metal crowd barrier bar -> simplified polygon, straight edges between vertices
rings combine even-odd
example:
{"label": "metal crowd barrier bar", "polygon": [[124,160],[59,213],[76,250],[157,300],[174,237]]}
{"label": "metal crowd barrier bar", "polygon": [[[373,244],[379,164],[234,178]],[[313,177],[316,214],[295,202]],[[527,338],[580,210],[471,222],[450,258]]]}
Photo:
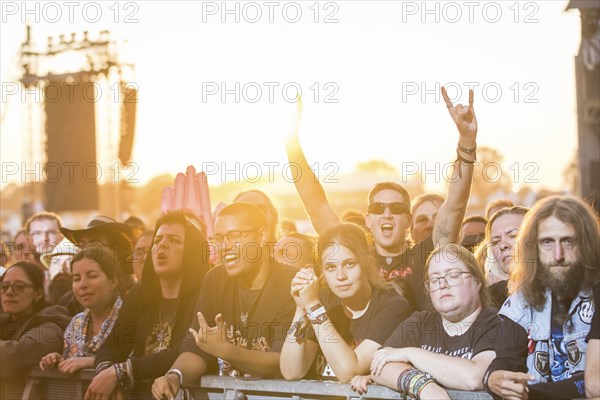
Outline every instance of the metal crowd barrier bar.
{"label": "metal crowd barrier bar", "polygon": [[[349,384],[330,381],[315,381],[311,380],[287,381],[280,379],[251,379],[217,376],[203,376],[199,385],[191,385],[186,387],[191,399],[198,400],[319,400],[400,399],[400,394],[383,386],[369,385],[367,394],[362,396],[351,390]],[[38,368],[33,368],[24,382],[2,382],[0,393],[0,400],[59,400],[82,399],[89,384],[95,374],[94,370],[82,370],[72,377],[65,376],[54,370],[42,371]],[[471,392],[448,390],[449,395],[456,400],[492,400],[491,396],[484,392]],[[134,391],[126,393],[126,398],[145,399],[151,399],[150,390],[151,382],[141,382]]]}

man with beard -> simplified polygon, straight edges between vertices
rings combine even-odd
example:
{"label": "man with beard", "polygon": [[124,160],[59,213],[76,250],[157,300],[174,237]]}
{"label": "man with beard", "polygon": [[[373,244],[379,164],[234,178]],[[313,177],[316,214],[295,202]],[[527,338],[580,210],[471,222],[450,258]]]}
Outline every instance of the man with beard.
{"label": "man with beard", "polygon": [[585,367],[586,341],[594,311],[594,301],[591,288],[600,279],[600,227],[597,216],[592,208],[581,200],[573,197],[553,196],[540,201],[526,215],[517,241],[515,265],[510,281],[511,294],[502,307],[499,313],[503,319],[496,349],[497,358],[493,361],[484,377],[484,385],[491,393],[510,399],[542,398],[565,399],[584,397],[585,393],[583,372]]}
{"label": "man with beard", "polygon": [[[458,145],[456,150],[457,156],[449,183],[447,197],[437,212],[431,235],[418,245],[407,239],[407,232],[412,225],[411,202],[410,194],[397,182],[382,182],[375,185],[368,194],[368,204],[365,222],[373,238],[375,250],[374,254],[381,274],[385,280],[393,282],[397,290],[403,294],[415,310],[421,310],[427,308],[429,301],[423,283],[424,266],[428,256],[434,247],[457,242],[462,221],[465,213],[470,191],[476,149],[477,121],[473,106],[474,94],[470,89],[468,105],[453,105],[443,86],[442,93],[447,109],[459,132]],[[322,186],[310,167],[299,141],[298,132],[301,119],[302,105],[299,101],[294,135],[287,141],[286,146],[289,163],[296,166],[301,170],[294,178],[294,183],[313,226],[319,235],[329,228],[341,223],[341,219],[330,204]]]}

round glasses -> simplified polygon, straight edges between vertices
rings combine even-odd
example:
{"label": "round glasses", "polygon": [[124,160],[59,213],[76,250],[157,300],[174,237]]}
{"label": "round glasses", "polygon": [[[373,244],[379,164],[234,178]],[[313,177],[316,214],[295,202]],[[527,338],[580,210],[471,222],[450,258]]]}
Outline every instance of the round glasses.
{"label": "round glasses", "polygon": [[457,271],[453,271],[439,277],[430,278],[424,282],[426,288],[428,292],[432,292],[436,291],[440,289],[441,282],[442,278],[449,287],[453,287],[462,284],[463,280],[463,275],[473,275],[469,272]]}

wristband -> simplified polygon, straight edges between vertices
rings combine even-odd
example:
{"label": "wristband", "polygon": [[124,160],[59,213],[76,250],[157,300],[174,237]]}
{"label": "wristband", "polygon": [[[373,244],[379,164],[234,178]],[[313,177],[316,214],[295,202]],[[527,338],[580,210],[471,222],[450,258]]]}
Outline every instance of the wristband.
{"label": "wristband", "polygon": [[182,386],[183,380],[183,376],[182,372],[179,369],[173,368],[168,371],[167,372],[165,375],[166,376],[173,374],[178,376],[179,384],[180,388]]}
{"label": "wristband", "polygon": [[321,315],[326,312],[324,305],[318,308],[318,309],[307,314],[307,316],[309,320],[313,320],[320,316]]}
{"label": "wristband", "polygon": [[328,320],[328,316],[326,311],[324,307],[322,307],[314,313],[310,314],[308,317],[310,323],[319,325]]}
{"label": "wristband", "polygon": [[301,345],[305,337],[305,330],[307,329],[303,328],[303,327],[305,320],[306,316],[304,316],[299,320],[293,323],[292,324],[289,329],[287,333],[287,335],[293,337],[296,343]]}
{"label": "wristband", "polygon": [[457,148],[457,159],[460,161],[465,163],[466,164],[474,164],[477,159],[476,160],[476,156],[473,160],[468,160],[461,156]]}
{"label": "wristband", "polygon": [[472,148],[466,148],[458,144],[457,147],[457,149],[467,154],[474,154],[476,150],[476,145]]}
{"label": "wristband", "polygon": [[305,308],[307,314],[308,314],[312,313],[316,311],[323,306],[322,305],[320,302],[317,302],[314,306]]}

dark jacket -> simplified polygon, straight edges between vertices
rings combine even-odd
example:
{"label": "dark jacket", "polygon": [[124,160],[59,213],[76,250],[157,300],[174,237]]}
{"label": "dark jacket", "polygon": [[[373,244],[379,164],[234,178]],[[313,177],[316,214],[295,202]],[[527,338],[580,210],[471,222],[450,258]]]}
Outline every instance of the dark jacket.
{"label": "dark jacket", "polygon": [[7,314],[0,314],[0,378],[19,378],[24,376],[30,368],[39,364],[41,358],[51,352],[62,352],[64,340],[63,333],[71,319],[64,307],[58,306],[52,306],[43,309],[36,313],[25,316],[13,321],[12,316]]}

